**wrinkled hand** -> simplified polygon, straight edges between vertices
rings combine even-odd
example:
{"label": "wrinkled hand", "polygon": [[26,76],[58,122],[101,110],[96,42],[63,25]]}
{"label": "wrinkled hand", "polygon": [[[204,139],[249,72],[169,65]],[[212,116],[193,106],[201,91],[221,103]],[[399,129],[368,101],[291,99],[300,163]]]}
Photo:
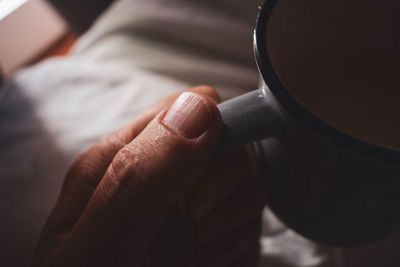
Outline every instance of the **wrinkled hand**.
{"label": "wrinkled hand", "polygon": [[44,227],[36,252],[34,266],[149,266],[148,249],[151,242],[171,207],[179,202],[183,213],[193,231],[197,248],[188,265],[193,266],[256,266],[258,255],[259,222],[263,199],[258,178],[254,171],[253,163],[245,149],[229,153],[217,159],[213,159],[214,151],[220,132],[220,117],[215,105],[218,98],[211,88],[205,86],[192,89],[190,93],[170,97],[160,102],[145,112],[131,125],[101,140],[88,151],[75,161],[67,174],[60,196]]}

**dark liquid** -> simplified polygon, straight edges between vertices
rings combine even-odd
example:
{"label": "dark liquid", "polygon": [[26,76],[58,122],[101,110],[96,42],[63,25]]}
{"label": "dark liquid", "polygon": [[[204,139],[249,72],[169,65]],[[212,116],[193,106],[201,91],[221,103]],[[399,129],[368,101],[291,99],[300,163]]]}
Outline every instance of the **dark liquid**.
{"label": "dark liquid", "polygon": [[273,66],[283,84],[305,108],[330,125],[364,141],[384,146],[400,148],[400,29],[400,17],[397,13],[400,9],[400,2],[392,0],[373,0],[331,1],[309,0],[300,1],[280,0],[275,8],[267,32],[268,51]]}

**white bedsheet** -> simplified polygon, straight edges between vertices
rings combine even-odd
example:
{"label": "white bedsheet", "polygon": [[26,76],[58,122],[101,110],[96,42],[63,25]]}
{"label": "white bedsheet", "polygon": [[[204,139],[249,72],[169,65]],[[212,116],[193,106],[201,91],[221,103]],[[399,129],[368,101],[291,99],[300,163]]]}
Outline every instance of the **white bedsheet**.
{"label": "white bedsheet", "polygon": [[[20,72],[1,89],[0,110],[0,266],[29,266],[35,243],[41,228],[57,196],[66,170],[76,156],[103,135],[121,127],[135,118],[139,112],[159,99],[195,84],[209,84],[215,86],[225,99],[257,87],[259,78],[252,55],[252,30],[259,1],[223,0],[123,0],[118,2],[100,18],[95,25],[78,43],[70,57],[51,60]],[[266,208],[264,216],[264,231],[262,239],[262,266],[278,267],[297,266],[398,266],[392,265],[374,265],[373,259],[366,258],[363,250],[343,253],[339,250],[324,248],[304,239],[285,227]],[[368,249],[368,254],[386,258],[393,264],[400,258],[390,257],[389,249]],[[399,244],[391,239],[390,245]],[[379,247],[385,247],[387,242],[383,242]]]}

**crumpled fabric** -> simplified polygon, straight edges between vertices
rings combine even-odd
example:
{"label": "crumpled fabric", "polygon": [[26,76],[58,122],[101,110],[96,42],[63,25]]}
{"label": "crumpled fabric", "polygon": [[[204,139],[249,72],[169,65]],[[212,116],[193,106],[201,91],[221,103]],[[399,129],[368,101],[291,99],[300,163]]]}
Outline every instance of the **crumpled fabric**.
{"label": "crumpled fabric", "polygon": [[[223,0],[119,0],[99,18],[90,31],[81,38],[68,57],[52,59],[21,71],[1,88],[0,97],[0,262],[6,266],[30,266],[36,242],[43,224],[56,200],[66,171],[76,157],[102,136],[122,127],[132,120],[143,110],[163,97],[197,84],[208,84],[214,86],[224,99],[255,89],[260,81],[252,53],[252,34],[259,1]],[[369,247],[343,251],[316,244],[300,236],[286,227],[266,207],[263,220],[264,228],[261,240],[261,266],[271,267],[312,266],[318,267],[398,266],[400,257],[393,256],[400,244],[395,237]]]}

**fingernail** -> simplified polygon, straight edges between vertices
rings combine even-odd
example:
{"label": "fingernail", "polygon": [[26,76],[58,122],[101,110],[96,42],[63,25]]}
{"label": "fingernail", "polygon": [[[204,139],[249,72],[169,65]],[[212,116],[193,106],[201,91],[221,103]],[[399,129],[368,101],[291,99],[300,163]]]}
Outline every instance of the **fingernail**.
{"label": "fingernail", "polygon": [[209,109],[202,97],[198,95],[193,93],[186,92],[181,94],[171,107],[165,116],[163,120],[164,124],[173,129],[181,133],[184,137],[189,138],[193,138],[201,136],[208,128],[211,122],[211,114]]}

